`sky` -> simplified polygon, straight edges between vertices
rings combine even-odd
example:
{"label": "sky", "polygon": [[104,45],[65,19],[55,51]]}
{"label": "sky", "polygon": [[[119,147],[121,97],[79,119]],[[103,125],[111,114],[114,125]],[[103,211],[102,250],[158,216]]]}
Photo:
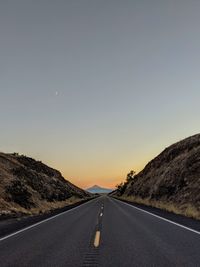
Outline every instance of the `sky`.
{"label": "sky", "polygon": [[131,169],[139,171],[152,159],[166,147],[177,141],[199,132],[200,93],[200,1],[196,0],[51,0],[1,0],[0,5],[0,151],[5,152],[18,152],[37,159],[61,171],[64,177],[79,186],[85,188],[97,184],[107,187],[113,188],[123,180]]}

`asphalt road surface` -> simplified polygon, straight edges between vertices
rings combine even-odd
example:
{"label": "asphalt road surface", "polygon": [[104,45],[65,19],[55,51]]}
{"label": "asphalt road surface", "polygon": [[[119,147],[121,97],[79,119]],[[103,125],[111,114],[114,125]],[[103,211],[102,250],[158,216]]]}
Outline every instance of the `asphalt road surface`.
{"label": "asphalt road surface", "polygon": [[104,266],[120,267],[143,266],[200,266],[200,232],[177,224],[144,211],[112,198],[103,196],[90,201],[75,208],[38,223],[20,231],[0,239],[0,267],[7,267],[23,266],[32,267],[57,267],[61,266],[70,267],[83,266],[87,267]]}

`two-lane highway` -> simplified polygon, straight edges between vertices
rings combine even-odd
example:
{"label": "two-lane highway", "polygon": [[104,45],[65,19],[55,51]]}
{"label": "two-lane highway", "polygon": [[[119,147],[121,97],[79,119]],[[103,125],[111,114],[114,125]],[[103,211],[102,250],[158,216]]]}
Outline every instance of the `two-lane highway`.
{"label": "two-lane highway", "polygon": [[31,227],[13,235],[0,239],[0,267],[31,266],[37,267],[69,266],[75,267],[82,266],[111,266],[115,267],[148,266],[200,266],[200,233],[197,231],[193,231],[159,218],[128,205],[120,201],[107,197],[100,197]]}

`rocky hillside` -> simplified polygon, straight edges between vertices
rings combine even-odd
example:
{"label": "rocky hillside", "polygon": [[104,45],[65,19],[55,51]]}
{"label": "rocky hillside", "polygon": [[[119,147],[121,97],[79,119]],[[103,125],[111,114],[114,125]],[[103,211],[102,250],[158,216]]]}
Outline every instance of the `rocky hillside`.
{"label": "rocky hillside", "polygon": [[124,192],[121,194],[118,189],[115,193],[115,195],[130,199],[134,201],[162,208],[182,214],[194,217],[200,219],[200,144],[200,134],[198,134],[174,144],[163,151],[163,152],[150,162],[147,165],[139,174],[135,176],[133,180],[124,185]]}
{"label": "rocky hillside", "polygon": [[90,197],[91,195],[83,190],[75,186],[63,178],[60,172],[47,166],[41,162],[24,156],[20,156],[17,154],[10,154],[0,153],[0,214],[10,214],[14,213],[35,214],[46,212],[55,208],[63,207],[70,203],[75,202],[81,199]]}

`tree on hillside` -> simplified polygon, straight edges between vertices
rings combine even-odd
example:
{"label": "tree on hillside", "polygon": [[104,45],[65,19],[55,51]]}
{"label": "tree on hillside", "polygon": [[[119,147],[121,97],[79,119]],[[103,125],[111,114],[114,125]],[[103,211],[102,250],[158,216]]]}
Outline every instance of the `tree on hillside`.
{"label": "tree on hillside", "polygon": [[126,182],[129,182],[133,180],[136,173],[134,170],[131,170],[127,175]]}
{"label": "tree on hillside", "polygon": [[125,190],[125,183],[122,182],[116,186],[117,189],[120,194],[123,194]]}
{"label": "tree on hillside", "polygon": [[122,195],[125,191],[129,182],[133,181],[134,178],[136,173],[134,170],[132,170],[127,174],[126,181],[124,183],[122,182],[118,185],[116,187],[119,193]]}

